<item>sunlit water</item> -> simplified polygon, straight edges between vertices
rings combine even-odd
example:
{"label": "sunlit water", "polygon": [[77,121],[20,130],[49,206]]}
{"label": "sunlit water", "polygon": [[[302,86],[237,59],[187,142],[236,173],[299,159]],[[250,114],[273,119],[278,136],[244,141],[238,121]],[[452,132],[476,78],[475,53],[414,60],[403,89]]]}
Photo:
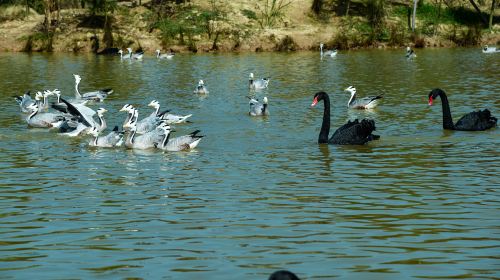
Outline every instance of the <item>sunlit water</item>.
{"label": "sunlit water", "polygon": [[[462,132],[442,131],[440,99],[431,108],[427,104],[427,95],[432,88],[440,87],[447,91],[455,121],[462,115],[475,109],[488,108],[500,118],[500,55],[485,55],[478,49],[418,50],[417,60],[407,61],[402,50],[340,52],[336,58],[320,60],[318,53],[281,54],[277,53],[177,55],[173,60],[158,61],[150,55],[141,62],[120,62],[119,58],[78,55],[0,54],[0,94],[2,103],[0,145],[0,279],[115,279],[119,278],[168,279],[266,279],[273,270],[290,269],[305,279],[496,279],[500,278],[499,128],[483,132]],[[174,153],[88,148],[88,138],[69,139],[43,129],[28,129],[12,96],[25,92],[57,88],[66,96],[73,96],[73,73],[82,75],[82,91],[112,86],[114,93],[101,106],[106,107],[109,126],[120,125],[126,115],[118,110],[126,103],[138,105],[142,117],[152,112],[146,105],[154,98],[177,114],[193,114],[192,123],[175,126],[177,136],[199,128],[205,136],[195,151]],[[364,146],[321,146],[317,144],[323,105],[310,109],[312,95],[320,89],[328,92],[332,101],[332,129],[351,119],[367,117],[375,119],[380,140]],[[347,111],[348,94],[342,90],[354,84],[360,97],[385,92],[385,98],[373,112]],[[265,119],[248,117],[248,95],[268,96],[271,115]],[[269,90],[249,93],[247,86],[249,72],[271,77]],[[210,92],[208,96],[196,96],[193,91],[199,78],[204,80]]]}

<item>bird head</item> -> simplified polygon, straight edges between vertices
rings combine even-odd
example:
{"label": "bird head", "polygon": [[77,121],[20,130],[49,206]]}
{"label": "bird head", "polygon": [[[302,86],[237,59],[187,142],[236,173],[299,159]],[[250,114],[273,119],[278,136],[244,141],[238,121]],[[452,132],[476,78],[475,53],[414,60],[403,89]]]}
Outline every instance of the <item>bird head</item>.
{"label": "bird head", "polygon": [[160,103],[156,100],[151,101],[148,105],[149,107],[158,108],[160,107]]}
{"label": "bird head", "polygon": [[106,112],[108,111],[104,108],[100,108],[96,110],[98,111],[97,112],[99,116],[101,116]]}
{"label": "bird head", "polygon": [[444,93],[444,91],[438,88],[436,88],[431,91],[428,96],[428,105],[431,106],[433,105],[433,101],[439,96]]}
{"label": "bird head", "polygon": [[129,104],[125,104],[119,111],[125,111],[130,113],[134,108],[133,106]]}
{"label": "bird head", "polygon": [[356,93],[356,88],[352,86],[347,87],[344,91],[347,91],[351,93],[351,95],[357,94]]}
{"label": "bird head", "polygon": [[78,83],[82,80],[81,79],[80,75],[74,74],[73,73],[75,80],[75,82]]}

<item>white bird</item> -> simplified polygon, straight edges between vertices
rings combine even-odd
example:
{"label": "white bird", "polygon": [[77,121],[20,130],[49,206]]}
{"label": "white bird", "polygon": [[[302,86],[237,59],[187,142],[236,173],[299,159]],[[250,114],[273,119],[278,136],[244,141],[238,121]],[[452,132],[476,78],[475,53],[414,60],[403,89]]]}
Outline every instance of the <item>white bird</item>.
{"label": "white bird", "polygon": [[28,105],[33,104],[37,102],[31,98],[30,91],[27,91],[24,95],[20,96],[14,96],[14,97],[16,101],[19,105],[21,110],[21,112],[26,113],[32,112],[28,109]]}
{"label": "white bird", "polygon": [[320,43],[320,56],[323,57],[323,56],[334,57],[337,55],[337,50],[327,50],[323,51],[324,44],[322,43]]}
{"label": "white bird", "polygon": [[89,143],[90,146],[99,147],[115,147],[120,146],[123,141],[123,139],[124,131],[118,131],[118,126],[114,126],[116,127],[110,133],[103,137],[99,137],[100,132],[99,128],[95,127],[90,128],[89,134],[95,137],[92,139]]}
{"label": "white bird", "polygon": [[199,143],[204,136],[200,135],[196,135],[201,131],[197,130],[187,135],[180,136],[175,138],[171,138],[170,135],[171,130],[169,126],[163,126],[159,128],[164,130],[165,135],[160,145],[157,145],[157,148],[168,151],[187,151],[196,148]]}
{"label": "white bird", "polygon": [[160,59],[172,59],[174,57],[175,53],[173,53],[159,54],[162,52],[158,49],[156,50],[157,58]]}
{"label": "white bird", "polygon": [[160,123],[157,129],[148,132],[142,135],[137,135],[136,117],[134,115],[131,120],[127,125],[130,131],[125,141],[125,146],[129,148],[138,149],[148,149],[157,147],[159,143],[164,139],[165,130],[161,128],[167,124],[165,123]]}
{"label": "white bird", "polygon": [[249,77],[249,88],[251,89],[258,90],[267,88],[269,83],[269,79],[268,77],[260,79],[255,80],[254,78],[254,74],[250,72]]}
{"label": "white bird", "polygon": [[195,90],[194,89],[194,93],[201,94],[208,94],[209,92],[205,85],[203,80],[199,80],[198,84]]}
{"label": "white bird", "polygon": [[263,103],[259,103],[258,99],[251,98],[249,102],[250,107],[249,114],[251,116],[268,116],[269,114],[268,105],[268,101],[267,97],[264,97],[263,99]]}
{"label": "white bird", "polygon": [[158,117],[159,117],[163,120],[165,120],[167,124],[176,124],[183,123],[187,122],[187,119],[192,116],[192,114],[186,115],[184,116],[172,114],[169,113],[170,110],[166,110],[162,112],[158,111],[160,110],[160,103],[156,100],[152,100],[148,106],[155,108],[155,112],[151,113],[154,114]]}
{"label": "white bird", "polygon": [[483,53],[493,53],[500,52],[500,49],[498,49],[495,47],[489,47],[487,44],[482,50]]}
{"label": "white bird", "polygon": [[129,53],[129,57],[130,55],[131,59],[140,60],[142,60],[144,53],[145,52],[140,52],[132,53],[132,49],[131,48],[127,48],[127,49]]}
{"label": "white bird", "polygon": [[118,52],[120,55],[121,60],[125,60],[126,59],[130,60],[132,56],[132,54],[131,53],[125,54],[123,54],[123,50],[120,49]]}
{"label": "white bird", "polygon": [[415,52],[408,46],[406,50],[406,58],[411,59],[416,58],[417,56]]}
{"label": "white bird", "polygon": [[[137,134],[144,134],[151,131],[155,130],[162,120],[160,117],[157,117],[155,111],[149,116],[138,121],[138,110],[132,105],[127,104],[119,111],[127,111],[129,115],[125,121],[123,127],[126,129],[130,127],[131,120],[135,122],[136,130]],[[152,107],[151,104],[147,105]]]}
{"label": "white bird", "polygon": [[85,93],[81,94],[79,90],[79,85],[81,81],[82,80],[80,76],[76,74],[74,74],[75,82],[75,95],[77,99],[91,100],[94,101],[102,102],[107,96],[113,92],[114,91],[110,88],[103,89],[95,91]]}
{"label": "white bird", "polygon": [[383,94],[382,94],[375,96],[364,97],[359,99],[356,99],[356,90],[353,86],[350,86],[344,90],[347,91],[351,93],[351,96],[347,104],[348,108],[357,109],[371,109],[375,108],[378,104],[378,103],[383,96]]}
{"label": "white bird", "polygon": [[96,112],[82,104],[76,104],[74,105],[62,98],[59,98],[65,106],[65,107],[57,105],[52,107],[69,114],[73,117],[68,119],[60,126],[59,130],[62,134],[67,136],[74,137],[79,135],[83,133],[87,133],[91,127],[97,127],[100,131],[104,130],[107,126],[105,121],[103,115],[107,110],[103,108],[99,108],[97,111],[98,117],[98,121],[96,122],[93,117]]}
{"label": "white bird", "polygon": [[29,127],[46,128],[59,127],[63,123],[65,119],[62,114],[50,113],[51,112],[45,113],[39,113],[39,105],[35,103],[28,105],[28,109],[33,112],[26,118]]}

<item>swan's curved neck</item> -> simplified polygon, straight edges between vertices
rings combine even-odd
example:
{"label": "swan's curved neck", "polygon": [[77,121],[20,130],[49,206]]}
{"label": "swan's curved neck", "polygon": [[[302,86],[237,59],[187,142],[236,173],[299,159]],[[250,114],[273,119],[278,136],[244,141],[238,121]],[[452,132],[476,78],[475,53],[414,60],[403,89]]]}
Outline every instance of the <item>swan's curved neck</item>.
{"label": "swan's curved neck", "polygon": [[133,113],[128,112],[128,114],[123,124],[124,126],[126,124],[131,120]]}
{"label": "swan's curved neck", "polygon": [[105,129],[107,126],[106,122],[103,116],[104,115],[98,114],[99,126],[99,128],[101,131]]}
{"label": "swan's curved neck", "polygon": [[98,135],[96,135],[94,141],[94,146],[97,146],[98,142]]}
{"label": "swan's curved neck", "polygon": [[126,142],[130,145],[132,145],[134,142],[135,137],[136,133],[136,129],[132,130],[131,130],[126,140]]}
{"label": "swan's curved neck", "polygon": [[448,100],[446,95],[444,92],[440,92],[439,95],[441,99],[442,106],[443,120],[443,128],[446,129],[451,129],[451,130],[455,129],[452,118]]}
{"label": "swan's curved neck", "polygon": [[38,112],[40,110],[36,110],[34,111],[28,116],[28,120],[29,120],[35,116]]}
{"label": "swan's curved neck", "polygon": [[48,97],[47,95],[44,95],[43,98],[42,108],[44,108],[48,105],[47,101]]}
{"label": "swan's curved neck", "polygon": [[328,138],[330,127],[330,101],[328,95],[325,95],[323,101],[324,99],[324,108],[323,119],[321,129],[318,140],[318,143],[328,143]]}
{"label": "swan's curved neck", "polygon": [[351,96],[348,102],[348,107],[354,102],[356,97],[356,94],[357,93],[353,92],[352,91]]}
{"label": "swan's curved neck", "polygon": [[77,81],[75,81],[75,94],[77,98],[81,98],[82,97],[79,91],[79,82]]}
{"label": "swan's curved neck", "polygon": [[157,107],[156,105],[155,116],[158,116],[160,108],[159,104]]}
{"label": "swan's curved neck", "polygon": [[168,132],[166,132],[166,134],[163,140],[161,147],[164,148],[165,148],[168,142],[170,137],[170,133]]}
{"label": "swan's curved neck", "polygon": [[58,95],[57,98],[57,103],[61,103],[60,99],[60,95]]}

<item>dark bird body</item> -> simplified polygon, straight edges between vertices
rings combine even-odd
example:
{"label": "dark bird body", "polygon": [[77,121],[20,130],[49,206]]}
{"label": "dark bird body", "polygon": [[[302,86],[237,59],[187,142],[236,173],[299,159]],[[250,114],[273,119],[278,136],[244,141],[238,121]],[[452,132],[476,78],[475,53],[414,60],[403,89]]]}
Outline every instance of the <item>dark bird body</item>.
{"label": "dark bird body", "polygon": [[368,119],[349,121],[334,132],[332,136],[328,139],[330,127],[330,102],[328,94],[324,92],[319,92],[315,94],[312,105],[315,106],[319,101],[324,100],[324,107],[323,120],[318,140],[318,144],[326,143],[340,145],[362,145],[370,141],[379,139],[380,136],[371,133],[376,130],[375,123],[373,120]]}
{"label": "dark bird body", "polygon": [[442,102],[443,120],[443,129],[466,131],[481,131],[489,129],[495,127],[497,123],[497,119],[491,115],[491,112],[487,109],[471,112],[465,115],[461,118],[454,124],[452,118],[450,109],[447,97],[444,91],[438,88],[432,90],[429,94],[429,105],[432,105],[434,100],[438,97],[440,97]]}

